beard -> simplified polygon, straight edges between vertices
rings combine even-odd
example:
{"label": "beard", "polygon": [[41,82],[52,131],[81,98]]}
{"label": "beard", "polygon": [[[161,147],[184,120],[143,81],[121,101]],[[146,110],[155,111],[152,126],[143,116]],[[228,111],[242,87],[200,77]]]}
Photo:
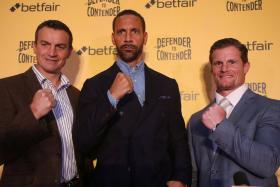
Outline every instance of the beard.
{"label": "beard", "polygon": [[117,51],[118,55],[122,61],[123,60],[125,62],[130,62],[134,61],[139,58],[139,57],[142,53],[143,49],[143,44],[142,44],[138,47],[134,45],[130,44],[125,44],[119,47],[117,47]]}

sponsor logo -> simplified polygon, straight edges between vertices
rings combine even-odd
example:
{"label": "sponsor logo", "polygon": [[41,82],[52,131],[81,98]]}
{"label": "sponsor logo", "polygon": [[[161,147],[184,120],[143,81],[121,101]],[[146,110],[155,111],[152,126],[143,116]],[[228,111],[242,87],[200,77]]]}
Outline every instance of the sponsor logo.
{"label": "sponsor logo", "polygon": [[198,92],[192,91],[187,92],[185,91],[180,91],[181,100],[184,101],[194,101],[198,100],[198,98],[200,95]]}
{"label": "sponsor logo", "polygon": [[19,48],[17,49],[18,53],[18,63],[37,63],[37,59],[33,52],[33,49],[34,41],[29,41],[31,40],[27,41],[26,40],[22,41],[19,41]]}
{"label": "sponsor logo", "polygon": [[112,54],[116,55],[117,53],[116,48],[113,46],[96,47],[91,46],[85,47],[87,46],[84,46],[80,48],[76,53],[80,56],[84,54],[93,55],[112,55]]}
{"label": "sponsor logo", "polygon": [[156,48],[157,48],[156,54],[157,56],[157,60],[160,61],[180,61],[191,60],[192,51],[191,50],[191,38],[187,36],[185,37],[171,37],[157,38]]}
{"label": "sponsor logo", "polygon": [[273,44],[275,43],[266,41],[263,42],[255,41],[247,41],[245,44],[248,50],[251,51],[263,51],[272,50]]}
{"label": "sponsor logo", "polygon": [[116,16],[120,11],[120,1],[118,0],[88,0],[87,7],[88,5],[87,12],[87,16],[90,17],[94,17],[111,16]]}
{"label": "sponsor logo", "polygon": [[58,11],[58,10],[61,5],[54,3],[55,2],[49,3],[44,2],[42,3],[29,4],[23,3],[17,3],[13,6],[10,9],[11,12],[16,12],[14,11],[18,10],[22,12],[54,12]]}
{"label": "sponsor logo", "polygon": [[229,12],[246,11],[257,11],[262,10],[262,0],[241,0],[243,1],[239,3],[235,1],[227,1],[226,4],[226,10]]}
{"label": "sponsor logo", "polygon": [[145,5],[146,8],[151,8],[153,6],[157,8],[185,8],[194,7],[197,0],[149,0]]}
{"label": "sponsor logo", "polygon": [[250,83],[246,83],[251,90],[262,95],[267,95],[267,89],[266,91],[267,85],[265,82],[248,82]]}

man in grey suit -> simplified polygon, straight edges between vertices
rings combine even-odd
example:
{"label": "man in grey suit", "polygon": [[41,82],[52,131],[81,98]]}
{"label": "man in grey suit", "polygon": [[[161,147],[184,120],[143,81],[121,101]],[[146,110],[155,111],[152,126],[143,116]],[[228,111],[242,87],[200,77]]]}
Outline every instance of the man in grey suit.
{"label": "man in grey suit", "polygon": [[193,186],[208,187],[229,187],[242,184],[266,187],[277,187],[277,180],[275,173],[279,166],[280,148],[280,108],[279,101],[264,97],[252,92],[245,83],[245,77],[250,67],[248,60],[248,51],[245,45],[241,44],[238,40],[231,38],[226,38],[217,41],[211,46],[209,58],[211,65],[211,72],[215,81],[217,88],[214,101],[202,110],[192,115],[188,125],[188,132],[193,168]]}

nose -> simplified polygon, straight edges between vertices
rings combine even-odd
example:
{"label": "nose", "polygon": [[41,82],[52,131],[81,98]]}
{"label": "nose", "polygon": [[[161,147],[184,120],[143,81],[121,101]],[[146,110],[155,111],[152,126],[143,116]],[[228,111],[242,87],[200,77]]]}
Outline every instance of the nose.
{"label": "nose", "polygon": [[57,55],[56,48],[55,46],[51,46],[49,50],[49,55],[52,56],[56,56]]}
{"label": "nose", "polygon": [[127,32],[125,36],[125,42],[130,42],[131,40],[131,33]]}
{"label": "nose", "polygon": [[223,63],[221,67],[221,69],[223,72],[227,71],[228,67],[228,64],[227,63]]}

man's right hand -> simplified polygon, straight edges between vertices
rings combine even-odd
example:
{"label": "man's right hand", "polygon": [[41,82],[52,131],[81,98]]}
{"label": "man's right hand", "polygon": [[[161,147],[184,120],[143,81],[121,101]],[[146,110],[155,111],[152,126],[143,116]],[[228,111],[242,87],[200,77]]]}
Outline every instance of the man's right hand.
{"label": "man's right hand", "polygon": [[52,90],[46,89],[41,89],[37,91],[33,97],[32,103],[30,105],[31,110],[33,114],[36,119],[39,119],[45,115],[54,107],[55,107],[56,103],[55,99],[51,91]]}
{"label": "man's right hand", "polygon": [[129,94],[133,91],[133,83],[130,77],[124,74],[119,72],[116,76],[114,81],[109,90],[111,95],[115,98],[115,99],[120,100],[124,95]]}
{"label": "man's right hand", "polygon": [[216,104],[212,104],[202,115],[202,121],[206,128],[207,127],[209,129],[214,129],[220,122],[226,118],[226,113],[222,107]]}

